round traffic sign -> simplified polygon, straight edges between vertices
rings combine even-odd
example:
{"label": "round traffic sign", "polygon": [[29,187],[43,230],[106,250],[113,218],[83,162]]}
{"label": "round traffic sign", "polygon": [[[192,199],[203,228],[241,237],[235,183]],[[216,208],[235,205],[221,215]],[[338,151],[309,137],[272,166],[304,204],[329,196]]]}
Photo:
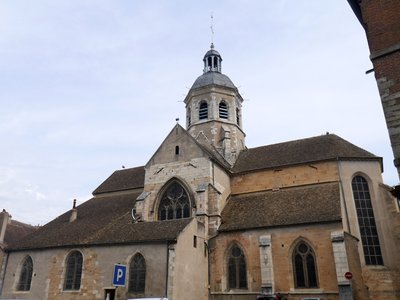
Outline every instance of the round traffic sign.
{"label": "round traffic sign", "polygon": [[351,272],[346,272],[345,274],[345,278],[349,280],[352,279],[353,275]]}

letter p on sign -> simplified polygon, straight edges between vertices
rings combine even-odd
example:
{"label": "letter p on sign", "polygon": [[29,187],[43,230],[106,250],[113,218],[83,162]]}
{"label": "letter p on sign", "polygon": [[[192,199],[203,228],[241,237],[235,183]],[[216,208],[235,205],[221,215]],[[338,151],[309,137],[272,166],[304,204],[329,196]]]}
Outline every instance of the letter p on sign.
{"label": "letter p on sign", "polygon": [[113,281],[113,285],[116,286],[125,286],[126,276],[126,267],[125,265],[115,264],[114,266]]}

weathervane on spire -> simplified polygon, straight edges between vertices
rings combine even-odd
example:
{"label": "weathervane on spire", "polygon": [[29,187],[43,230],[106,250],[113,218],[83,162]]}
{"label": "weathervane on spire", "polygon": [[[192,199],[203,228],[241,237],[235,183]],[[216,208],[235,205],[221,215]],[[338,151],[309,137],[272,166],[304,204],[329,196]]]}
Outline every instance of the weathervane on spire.
{"label": "weathervane on spire", "polygon": [[211,11],[211,27],[210,25],[211,33],[211,48],[213,48],[214,33],[213,24],[213,14]]}

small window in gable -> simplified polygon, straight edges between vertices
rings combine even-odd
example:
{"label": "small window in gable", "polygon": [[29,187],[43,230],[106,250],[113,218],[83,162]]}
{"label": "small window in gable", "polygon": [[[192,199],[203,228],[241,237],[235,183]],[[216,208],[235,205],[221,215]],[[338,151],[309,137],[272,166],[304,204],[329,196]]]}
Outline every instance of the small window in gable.
{"label": "small window in gable", "polygon": [[200,103],[199,112],[199,118],[200,120],[207,119],[208,119],[208,106],[207,102],[203,101]]}
{"label": "small window in gable", "polygon": [[219,117],[223,119],[228,119],[229,115],[228,111],[228,107],[225,101],[221,101],[219,104]]}
{"label": "small window in gable", "polygon": [[31,257],[27,256],[24,260],[21,267],[21,270],[17,287],[18,292],[19,291],[28,291],[30,290],[32,277],[33,271],[33,262]]}
{"label": "small window in gable", "polygon": [[67,290],[80,290],[82,272],[83,258],[82,254],[78,251],[72,251],[67,258],[66,263],[66,272],[64,285],[64,289]]}

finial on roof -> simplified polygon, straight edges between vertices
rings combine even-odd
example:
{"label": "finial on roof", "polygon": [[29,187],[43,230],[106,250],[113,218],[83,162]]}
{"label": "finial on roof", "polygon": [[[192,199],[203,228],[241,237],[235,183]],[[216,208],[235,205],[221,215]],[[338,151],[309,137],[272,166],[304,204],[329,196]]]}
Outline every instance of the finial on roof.
{"label": "finial on roof", "polygon": [[215,48],[213,46],[214,35],[213,22],[213,14],[211,11],[211,23],[210,27],[211,31],[211,49]]}

